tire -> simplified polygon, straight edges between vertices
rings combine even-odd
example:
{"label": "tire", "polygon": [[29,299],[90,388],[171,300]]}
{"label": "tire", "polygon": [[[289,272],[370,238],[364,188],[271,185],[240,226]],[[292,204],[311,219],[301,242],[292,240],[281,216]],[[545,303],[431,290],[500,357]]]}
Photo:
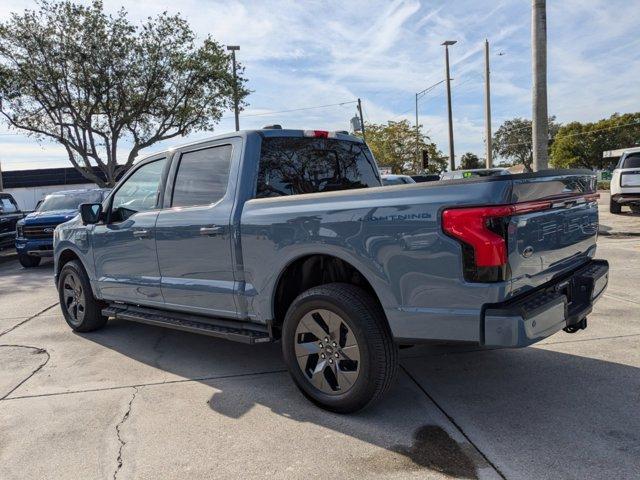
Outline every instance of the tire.
{"label": "tire", "polygon": [[26,254],[19,254],[18,258],[21,265],[25,268],[31,268],[36,267],[39,265],[41,261],[41,257],[34,256]]}
{"label": "tire", "polygon": [[84,268],[79,261],[73,260],[64,265],[59,275],[58,288],[61,309],[67,323],[74,331],[81,332],[89,332],[94,331],[103,327],[107,321],[107,317],[103,316],[101,312],[103,305],[93,295],[89,279]]}
{"label": "tire", "polygon": [[612,199],[610,199],[610,207],[609,209],[611,214],[620,214],[621,212],[621,205],[616,202]]}
{"label": "tire", "polygon": [[383,312],[377,301],[362,289],[349,284],[333,283],[312,288],[299,295],[290,306],[284,320],[282,338],[283,355],[289,371],[296,385],[307,398],[321,408],[338,413],[350,413],[363,409],[381,398],[392,384],[398,369],[398,349],[394,342]]}
{"label": "tire", "polygon": [[632,213],[636,214],[640,214],[640,205],[631,205],[630,208]]}

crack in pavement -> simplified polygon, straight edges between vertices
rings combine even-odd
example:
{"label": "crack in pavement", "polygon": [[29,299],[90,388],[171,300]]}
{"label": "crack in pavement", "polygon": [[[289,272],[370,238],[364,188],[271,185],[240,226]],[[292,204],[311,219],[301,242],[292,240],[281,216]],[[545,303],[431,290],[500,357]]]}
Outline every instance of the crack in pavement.
{"label": "crack in pavement", "polygon": [[29,317],[28,317],[24,320],[0,333],[0,337],[14,330],[46,312],[56,306],[60,302],[56,302],[33,315]]}
{"label": "crack in pavement", "polygon": [[28,395],[17,396],[9,398],[2,398],[0,400],[7,401],[35,398],[54,396],[83,393],[91,393],[96,392],[118,390],[130,388],[136,388],[158,386],[177,384],[192,382],[202,382],[212,380],[220,380],[245,377],[257,375],[264,375],[280,373],[287,373],[286,369],[275,370],[225,375],[202,377],[187,379],[173,380],[118,386],[100,388],[75,390],[69,391],[48,393]]}
{"label": "crack in pavement", "polygon": [[124,415],[120,421],[116,426],[116,434],[118,441],[120,444],[116,461],[117,463],[116,468],[113,474],[113,480],[116,480],[119,473],[123,465],[123,460],[122,455],[124,447],[128,442],[124,441],[121,435],[121,428],[125,422],[129,419],[132,409],[132,404],[135,399],[138,392],[138,387],[133,387],[134,391],[132,396],[128,404],[127,409]]}
{"label": "crack in pavement", "polygon": [[40,354],[44,353],[46,356],[46,360],[42,363],[12,389],[7,393],[4,396],[0,397],[0,400],[5,400],[9,395],[15,391],[45,366],[50,360],[50,356],[46,349],[31,346],[11,344],[1,344],[0,348],[5,347],[22,348],[34,350],[36,354]]}

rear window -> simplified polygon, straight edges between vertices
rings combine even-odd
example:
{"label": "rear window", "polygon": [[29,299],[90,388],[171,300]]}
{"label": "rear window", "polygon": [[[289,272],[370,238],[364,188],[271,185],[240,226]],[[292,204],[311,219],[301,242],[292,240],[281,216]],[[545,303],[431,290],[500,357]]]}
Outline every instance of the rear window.
{"label": "rear window", "polygon": [[624,161],[624,166],[621,168],[640,168],[640,153],[635,153],[627,156]]}
{"label": "rear window", "polygon": [[365,144],[335,139],[274,137],[263,139],[259,169],[256,198],[260,198],[363,188],[382,186],[375,163]]}

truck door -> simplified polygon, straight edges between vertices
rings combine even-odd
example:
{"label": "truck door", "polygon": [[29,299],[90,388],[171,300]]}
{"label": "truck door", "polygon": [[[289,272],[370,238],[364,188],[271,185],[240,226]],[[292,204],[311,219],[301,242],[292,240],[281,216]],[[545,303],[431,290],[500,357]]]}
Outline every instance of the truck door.
{"label": "truck door", "polygon": [[158,214],[159,189],[166,159],[162,157],[146,161],[135,168],[125,181],[111,195],[106,211],[105,223],[95,225],[90,235],[93,248],[96,273],[98,285],[104,298],[148,305],[162,305],[163,301],[160,288],[160,278],[156,250],[155,225]]}
{"label": "truck door", "polygon": [[161,286],[166,308],[224,317],[233,318],[237,316],[235,298],[236,286],[232,253],[232,239],[230,223],[235,193],[231,186],[236,182],[229,182],[232,157],[238,157],[241,143],[238,139],[226,139],[196,146],[183,148],[175,154],[165,195],[164,209],[160,212],[156,226],[158,255],[161,278]]}

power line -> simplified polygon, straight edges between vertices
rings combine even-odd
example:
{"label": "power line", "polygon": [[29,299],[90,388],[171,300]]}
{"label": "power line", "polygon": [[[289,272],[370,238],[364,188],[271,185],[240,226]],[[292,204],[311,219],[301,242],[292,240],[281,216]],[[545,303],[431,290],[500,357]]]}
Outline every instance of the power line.
{"label": "power line", "polygon": [[[353,101],[346,101],[337,103],[321,105],[305,107],[294,109],[285,110],[277,111],[265,112],[253,114],[242,115],[243,118],[249,117],[264,116],[286,113],[302,111],[321,108],[326,108],[336,106],[342,106],[357,103],[357,99]],[[221,118],[232,118],[232,116],[225,116]]]}

